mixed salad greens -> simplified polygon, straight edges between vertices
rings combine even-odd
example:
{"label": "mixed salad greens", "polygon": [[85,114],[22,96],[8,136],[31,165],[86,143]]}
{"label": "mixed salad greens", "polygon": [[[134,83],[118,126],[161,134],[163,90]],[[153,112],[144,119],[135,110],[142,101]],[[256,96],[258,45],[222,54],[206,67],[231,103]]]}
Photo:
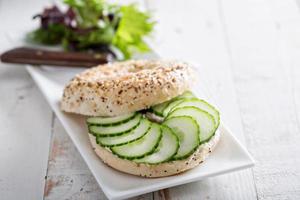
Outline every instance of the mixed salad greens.
{"label": "mixed salad greens", "polygon": [[150,13],[139,10],[136,4],[120,5],[109,3],[104,0],[64,0],[64,3],[68,5],[68,8],[66,12],[61,11],[57,6],[47,8],[40,14],[34,16],[34,19],[39,18],[41,22],[41,26],[36,30],[29,34],[29,39],[34,42],[49,45],[54,45],[61,44],[66,50],[75,51],[90,50],[98,52],[105,51],[110,51],[115,48],[119,49],[125,59],[129,58],[136,52],[146,52],[150,50],[147,44],[145,43],[144,38],[151,33],[154,27],[155,23],[151,18]]}

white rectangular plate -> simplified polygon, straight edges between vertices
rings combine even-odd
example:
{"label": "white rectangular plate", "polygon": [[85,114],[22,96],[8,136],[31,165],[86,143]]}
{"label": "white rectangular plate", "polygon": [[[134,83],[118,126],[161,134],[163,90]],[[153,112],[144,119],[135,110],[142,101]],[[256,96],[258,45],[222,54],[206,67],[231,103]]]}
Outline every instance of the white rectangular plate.
{"label": "white rectangular plate", "polygon": [[93,174],[103,191],[109,199],[123,199],[154,191],[165,188],[183,184],[226,173],[254,166],[254,162],[252,158],[245,148],[236,140],[227,128],[221,123],[220,127],[221,139],[215,150],[205,162],[197,167],[187,172],[174,176],[162,178],[157,178],[149,179],[126,174],[117,171],[105,165],[96,155],[93,151],[89,142],[84,117],[78,115],[68,114],[61,111],[59,106],[59,102],[62,95],[64,85],[77,73],[83,69],[44,67],[37,67],[27,66],[27,69],[33,78],[64,127]]}

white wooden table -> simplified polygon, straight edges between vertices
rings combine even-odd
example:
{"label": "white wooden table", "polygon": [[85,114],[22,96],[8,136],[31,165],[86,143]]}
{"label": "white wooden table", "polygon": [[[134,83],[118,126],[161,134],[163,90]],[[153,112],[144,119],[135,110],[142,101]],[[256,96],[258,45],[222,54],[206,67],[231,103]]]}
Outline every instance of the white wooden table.
{"label": "white wooden table", "polygon": [[[238,137],[247,147],[257,161],[256,166],[253,170],[247,170],[159,191],[141,196],[136,199],[245,199],[300,199],[300,17],[298,3],[292,0],[146,0],[139,2],[148,9],[153,10],[158,23],[153,47],[162,57],[196,61],[203,65],[202,77],[207,85],[213,102],[221,109],[223,119]],[[59,122],[23,66],[0,64],[0,199],[8,200],[15,199],[106,199],[93,177]],[[19,45],[14,39],[15,35],[36,25],[31,21],[31,16],[40,11],[43,6],[52,2],[45,0],[0,0],[0,52]]]}

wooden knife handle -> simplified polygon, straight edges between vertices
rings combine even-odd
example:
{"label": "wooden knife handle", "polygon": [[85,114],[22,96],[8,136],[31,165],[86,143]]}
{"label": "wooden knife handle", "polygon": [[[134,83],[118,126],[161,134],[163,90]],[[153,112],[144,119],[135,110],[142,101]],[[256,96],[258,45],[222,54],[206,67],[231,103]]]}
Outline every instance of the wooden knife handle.
{"label": "wooden knife handle", "polygon": [[31,48],[24,47],[20,47],[8,51],[2,54],[0,58],[2,62],[11,63],[31,64],[38,65],[66,66],[89,67],[110,62],[114,60],[114,55],[111,53],[92,53],[72,52],[50,51],[46,50]]}

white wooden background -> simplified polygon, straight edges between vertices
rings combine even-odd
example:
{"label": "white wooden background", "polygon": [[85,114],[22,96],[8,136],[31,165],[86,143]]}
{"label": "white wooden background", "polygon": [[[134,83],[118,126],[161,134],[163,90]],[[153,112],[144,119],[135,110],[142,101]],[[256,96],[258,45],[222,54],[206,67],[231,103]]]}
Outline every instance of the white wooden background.
{"label": "white wooden background", "polygon": [[[162,57],[190,60],[201,63],[202,77],[208,88],[213,102],[220,107],[223,119],[238,137],[247,147],[257,161],[254,169],[217,177],[140,196],[134,199],[170,200],[175,199],[250,199],[300,199],[300,24],[299,4],[294,0],[145,0],[139,2],[148,9],[153,10],[155,18],[159,21],[152,46]],[[45,199],[49,200],[60,199],[106,199],[93,177],[59,122],[23,66],[0,64],[0,199],[8,200],[15,199]],[[53,2],[45,0],[0,0],[0,52],[19,45],[14,38],[35,25],[31,20],[31,16],[40,11],[42,7]]]}

